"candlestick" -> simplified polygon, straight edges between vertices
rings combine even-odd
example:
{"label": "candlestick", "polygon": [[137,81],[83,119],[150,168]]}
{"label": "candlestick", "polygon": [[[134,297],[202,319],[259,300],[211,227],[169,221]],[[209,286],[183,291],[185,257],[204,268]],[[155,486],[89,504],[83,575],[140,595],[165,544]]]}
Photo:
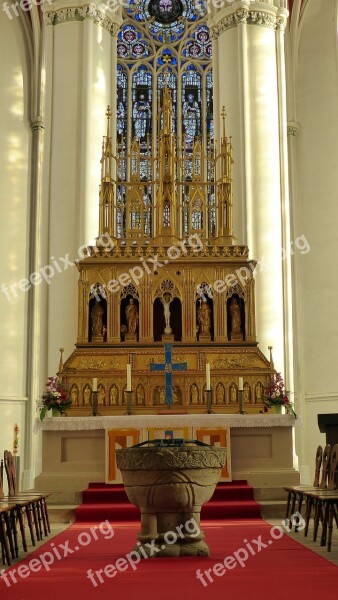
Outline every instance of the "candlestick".
{"label": "candlestick", "polygon": [[132,409],[132,390],[125,390],[126,397],[127,403],[126,401],[127,407],[127,412],[124,414],[131,415],[133,414]]}
{"label": "candlestick", "polygon": [[206,363],[206,390],[209,391],[210,391],[211,387],[210,367],[210,364],[208,363]]}
{"label": "candlestick", "polygon": [[129,392],[130,392],[132,388],[131,387],[131,366],[128,362],[127,367],[127,382],[126,391]]}
{"label": "candlestick", "polygon": [[239,391],[243,391],[243,377],[239,377],[239,388],[238,386]]}
{"label": "candlestick", "polygon": [[97,392],[97,378],[93,378],[93,388],[92,386],[93,392]]}
{"label": "candlestick", "polygon": [[93,416],[97,416],[98,412],[98,401],[97,394],[98,396],[97,390],[93,390],[92,410],[92,414]]}
{"label": "candlestick", "polygon": [[208,414],[212,414],[213,413],[212,408],[212,390],[210,389],[211,390],[206,390],[206,411]]}
{"label": "candlestick", "polygon": [[244,406],[243,389],[239,389],[239,412],[240,414],[244,414]]}

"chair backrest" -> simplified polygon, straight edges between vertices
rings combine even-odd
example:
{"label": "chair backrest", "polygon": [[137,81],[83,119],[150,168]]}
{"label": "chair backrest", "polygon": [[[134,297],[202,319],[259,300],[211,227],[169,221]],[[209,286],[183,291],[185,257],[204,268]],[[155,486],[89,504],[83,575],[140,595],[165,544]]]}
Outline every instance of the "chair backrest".
{"label": "chair backrest", "polygon": [[323,450],[322,446],[319,445],[316,452],[315,463],[315,473],[313,485],[315,487],[319,487],[320,475],[320,470],[322,462],[323,456]]}
{"label": "chair backrest", "polygon": [[3,473],[4,467],[3,460],[1,460],[0,467],[0,499],[4,498],[3,483]]}
{"label": "chair backrest", "polygon": [[337,479],[338,457],[338,444],[335,444],[332,449],[331,451],[330,466],[328,478],[328,484],[327,488],[330,490],[335,490],[337,486]]}
{"label": "chair backrest", "polygon": [[6,450],[4,453],[4,462],[7,479],[8,485],[8,492],[9,496],[15,496],[18,492],[18,488],[16,478],[16,471],[13,458],[11,452]]}
{"label": "chair backrest", "polygon": [[331,451],[331,445],[327,444],[324,449],[322,463],[322,473],[321,480],[319,485],[320,489],[324,489],[327,487],[327,483],[328,473],[330,463]]}

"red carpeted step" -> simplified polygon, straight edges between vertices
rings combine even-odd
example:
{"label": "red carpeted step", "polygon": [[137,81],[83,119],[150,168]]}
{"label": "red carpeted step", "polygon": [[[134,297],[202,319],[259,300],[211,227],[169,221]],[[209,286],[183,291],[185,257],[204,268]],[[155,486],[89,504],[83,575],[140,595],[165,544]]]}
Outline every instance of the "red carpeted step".
{"label": "red carpeted step", "polygon": [[84,505],[84,504],[76,508],[76,522],[89,522],[104,521],[107,519],[113,522],[123,522],[140,521],[140,510],[130,503],[126,504],[126,503],[107,504],[99,503],[101,504]]}
{"label": "red carpeted step", "polygon": [[[114,522],[121,522],[138,521],[140,517],[140,511],[129,502],[123,485],[107,485],[103,483],[91,483],[83,493],[83,504],[76,509],[76,522],[98,521],[108,519]],[[248,519],[260,517],[260,506],[254,500],[252,487],[248,485],[246,481],[240,480],[227,483],[223,482],[218,484],[211,500],[202,509],[202,519],[210,520],[217,519]]]}

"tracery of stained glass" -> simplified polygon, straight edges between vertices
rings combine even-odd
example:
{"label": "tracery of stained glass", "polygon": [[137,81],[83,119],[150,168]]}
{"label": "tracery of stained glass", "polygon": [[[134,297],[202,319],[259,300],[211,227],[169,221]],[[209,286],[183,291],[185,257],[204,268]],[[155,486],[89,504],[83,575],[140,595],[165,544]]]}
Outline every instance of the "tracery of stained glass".
{"label": "tracery of stained glass", "polygon": [[[207,23],[207,10],[204,0],[130,0],[125,6],[123,12],[124,20],[118,35],[117,46],[118,65],[117,76],[117,131],[118,177],[121,182],[128,181],[128,162],[125,157],[130,153],[133,140],[138,140],[140,148],[140,178],[143,182],[154,178],[152,157],[155,153],[159,129],[158,108],[162,91],[165,84],[171,89],[173,106],[172,117],[172,131],[177,137],[179,150],[188,157],[185,176],[192,178],[194,169],[192,153],[193,143],[200,138],[204,148],[212,149],[213,140],[213,88],[211,64],[212,46]],[[120,185],[117,195],[118,236],[123,237],[127,227],[125,214],[126,195],[125,186]],[[149,209],[149,216],[144,212],[142,229],[150,236],[153,219],[152,187],[145,185],[144,210]],[[182,191],[182,227],[184,232],[188,232],[192,217],[189,201],[189,189]],[[213,201],[210,208],[213,216],[208,215],[211,227],[214,220],[215,210]],[[202,219],[196,214],[193,219],[198,230]],[[135,214],[131,219],[137,225],[139,216]]]}

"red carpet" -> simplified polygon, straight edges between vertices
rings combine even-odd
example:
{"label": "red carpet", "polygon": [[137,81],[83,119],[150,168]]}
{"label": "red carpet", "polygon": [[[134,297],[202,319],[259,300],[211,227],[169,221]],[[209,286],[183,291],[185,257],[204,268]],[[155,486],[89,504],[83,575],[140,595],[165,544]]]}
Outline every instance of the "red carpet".
{"label": "red carpet", "polygon": [[[28,560],[8,569],[5,573],[11,587],[7,587],[4,580],[0,578],[0,599],[5,600],[59,600],[74,600],[78,597],[82,600],[146,600],[153,598],[164,600],[212,600],[228,598],[258,600],[285,600],[296,597],[309,600],[334,596],[338,585],[338,568],[286,536],[274,540],[271,526],[259,519],[245,521],[209,521],[204,524],[206,538],[211,550],[211,557],[146,559],[140,562],[134,571],[129,565],[125,571],[106,569],[109,574],[115,573],[113,579],[104,575],[104,582],[94,587],[87,577],[87,571],[103,569],[109,564],[115,566],[119,557],[124,557],[133,547],[138,528],[136,524],[114,525],[114,536],[105,540],[102,530],[96,530],[96,541],[88,525],[75,524],[31,555]],[[74,553],[55,561],[48,572],[44,569],[31,574],[27,565],[37,568],[44,553],[62,555],[72,549]],[[196,577],[197,569],[209,570],[214,581],[205,587]],[[221,575],[222,565],[215,567],[215,563],[221,563],[230,556],[237,562],[227,563],[232,569],[228,569]],[[243,567],[238,563],[241,557],[245,558],[245,552],[248,557]],[[25,579],[18,577],[17,571],[20,566]],[[10,572],[19,579],[16,584],[11,580]],[[214,575],[213,567],[221,576]],[[125,562],[118,564],[122,569]],[[203,574],[206,583],[209,578]],[[263,549],[261,542],[267,545]]]}
{"label": "red carpet", "polygon": [[[107,485],[103,483],[90,484],[83,494],[83,504],[76,509],[76,522],[88,522],[109,520],[113,522],[122,522],[139,521],[140,515],[139,509],[130,503],[125,493],[123,485]],[[258,518],[260,514],[260,505],[253,500],[253,488],[247,485],[246,481],[241,480],[228,483],[219,483],[211,500],[202,509],[202,519],[206,520],[223,519],[243,519]]]}

